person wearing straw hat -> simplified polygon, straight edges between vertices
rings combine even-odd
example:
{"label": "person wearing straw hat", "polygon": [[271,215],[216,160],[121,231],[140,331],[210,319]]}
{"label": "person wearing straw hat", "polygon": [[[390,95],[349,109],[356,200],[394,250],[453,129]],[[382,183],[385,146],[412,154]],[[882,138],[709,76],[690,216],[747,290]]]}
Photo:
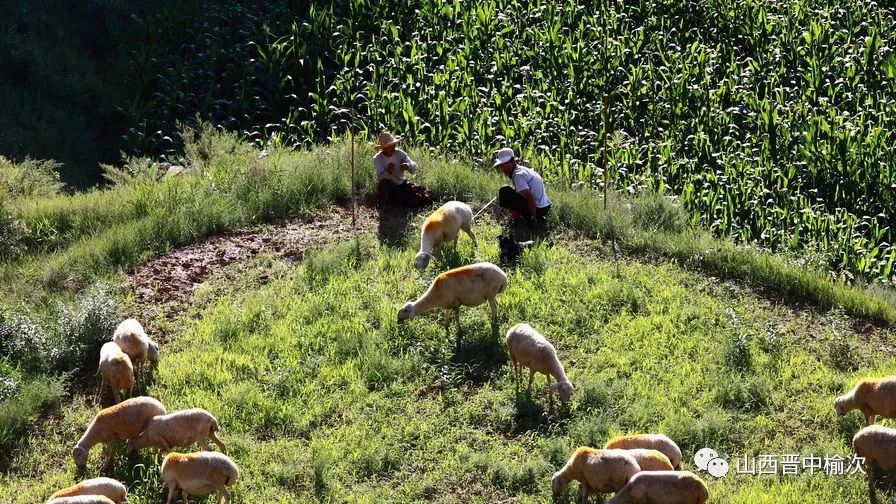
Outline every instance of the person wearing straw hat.
{"label": "person wearing straw hat", "polygon": [[511,179],[514,188],[504,186],[500,188],[498,196],[499,206],[509,210],[513,218],[523,218],[529,223],[533,225],[545,219],[551,207],[551,202],[547,196],[544,184],[541,176],[530,168],[517,164],[513,150],[505,147],[497,151],[494,166]]}
{"label": "person wearing straw hat", "polygon": [[377,147],[378,152],[373,158],[378,180],[378,198],[381,203],[398,203],[410,207],[416,206],[432,201],[432,196],[430,191],[424,187],[413,184],[406,179],[405,172],[416,173],[418,167],[416,162],[410,159],[407,153],[397,148],[397,144],[401,141],[401,137],[396,137],[386,132],[379,134]]}

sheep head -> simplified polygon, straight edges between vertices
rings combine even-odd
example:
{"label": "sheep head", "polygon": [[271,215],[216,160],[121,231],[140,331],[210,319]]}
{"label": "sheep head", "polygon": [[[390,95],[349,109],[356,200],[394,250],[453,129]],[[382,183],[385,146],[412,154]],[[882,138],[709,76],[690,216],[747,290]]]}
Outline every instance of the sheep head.
{"label": "sheep head", "polygon": [[572,393],[575,389],[571,382],[567,381],[563,381],[565,382],[554,383],[549,386],[549,391],[557,393],[561,401],[565,403],[569,401]]}
{"label": "sheep head", "polygon": [[416,265],[417,269],[421,271],[425,270],[428,266],[430,260],[434,258],[432,254],[425,252],[420,251],[416,256]]}
{"label": "sheep head", "polygon": [[159,359],[159,348],[158,344],[154,341],[150,341],[148,347],[148,351],[147,353],[149,362],[153,364],[157,363]]}
{"label": "sheep head", "polygon": [[83,469],[86,467],[89,453],[87,450],[79,445],[76,445],[72,450],[72,456],[75,464],[78,469]]}
{"label": "sheep head", "polygon": [[568,481],[562,473],[562,471],[559,471],[553,474],[551,485],[554,496],[558,496],[565,490],[568,485]]}
{"label": "sheep head", "polygon": [[408,320],[412,320],[415,316],[415,308],[413,302],[408,302],[398,311],[398,321]]}
{"label": "sheep head", "polygon": [[838,416],[842,416],[846,414],[849,410],[847,407],[849,400],[848,396],[840,396],[835,399],[835,409]]}

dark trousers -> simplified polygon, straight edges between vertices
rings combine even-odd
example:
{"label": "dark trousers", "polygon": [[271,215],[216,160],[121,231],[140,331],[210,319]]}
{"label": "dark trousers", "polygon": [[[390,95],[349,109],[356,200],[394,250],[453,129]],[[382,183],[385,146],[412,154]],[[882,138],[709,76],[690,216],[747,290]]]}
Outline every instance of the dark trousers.
{"label": "dark trousers", "polygon": [[390,205],[400,205],[406,207],[414,207],[431,203],[433,200],[433,195],[427,188],[413,184],[407,181],[399,184],[387,179],[381,179],[378,184],[378,199],[380,203]]}
{"label": "dark trousers", "polygon": [[[498,200],[499,206],[509,210],[515,212],[528,219],[531,217],[528,200],[509,186],[504,186],[499,189]],[[546,217],[551,207],[549,204],[548,206],[540,208],[536,208],[536,217],[541,220]]]}

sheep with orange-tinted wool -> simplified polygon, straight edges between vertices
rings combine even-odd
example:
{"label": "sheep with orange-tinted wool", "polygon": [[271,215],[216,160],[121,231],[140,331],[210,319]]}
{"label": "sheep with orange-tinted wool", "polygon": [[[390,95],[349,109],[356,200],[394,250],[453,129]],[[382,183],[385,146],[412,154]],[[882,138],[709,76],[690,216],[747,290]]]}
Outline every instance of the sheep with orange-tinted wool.
{"label": "sheep with orange-tinted wool", "polygon": [[857,408],[865,416],[865,426],[874,424],[877,416],[892,419],[896,418],[896,376],[881,378],[865,378],[861,380],[846,394],[835,399],[835,410],[840,417]]}
{"label": "sheep with orange-tinted wool", "polygon": [[122,398],[121,391],[125,391],[126,397],[130,396],[132,390],[135,384],[134,368],[128,355],[122,351],[120,347],[114,342],[110,341],[103,345],[100,352],[100,357],[98,366],[102,379],[100,394],[108,388],[111,388],[115,403],[120,402]]}
{"label": "sheep with orange-tinted wool", "polygon": [[104,467],[108,468],[113,462],[115,441],[133,439],[140,435],[155,416],[167,414],[163,405],[155,399],[150,397],[136,397],[121,402],[98,412],[89,426],[72,450],[72,456],[77,467],[82,469],[86,466],[90,449],[98,443],[105,443],[106,459]]}
{"label": "sheep with orange-tinted wool", "polygon": [[53,494],[50,498],[50,502],[57,502],[53,499],[73,498],[83,496],[104,496],[116,504],[121,504],[126,498],[127,490],[124,484],[114,479],[106,477],[99,477],[82,481],[76,484],[58,491]]}
{"label": "sheep with orange-tinted wool", "polygon": [[204,450],[209,451],[208,439],[212,440],[223,452],[227,452],[225,444],[218,438],[219,424],[216,418],[206,410],[199,408],[192,408],[154,417],[149,423],[144,431],[137,437],[128,441],[127,448],[129,453],[135,450],[150,447],[156,448],[163,452],[167,452],[176,447],[187,447],[197,442]]}
{"label": "sheep with orange-tinted wool", "polygon": [[627,484],[631,477],[638,473],[641,469],[635,458],[624,450],[608,450],[580,447],[573,454],[565,465],[552,476],[552,491],[555,496],[559,496],[573,480],[578,481],[580,485],[579,496],[581,503],[585,503],[591,494],[617,492]]}
{"label": "sheep with orange-tinted wool", "polygon": [[[515,381],[518,389],[522,379],[522,368],[527,367],[530,372],[528,387],[530,392],[536,371],[547,376],[549,392],[557,392],[562,402],[567,403],[575,388],[568,378],[553,345],[541,334],[528,324],[520,323],[510,328],[506,334],[505,339],[514,369]],[[550,383],[552,377],[557,381],[554,385]]]}
{"label": "sheep with orange-tinted wool", "polygon": [[456,201],[449,201],[432,213],[424,222],[421,228],[421,246],[416,258],[416,265],[419,270],[425,270],[429,263],[439,251],[442,245],[452,240],[456,249],[460,229],[469,235],[476,247],[476,238],[472,230],[473,212],[467,204]]}
{"label": "sheep with orange-tinted wool", "polygon": [[887,471],[896,470],[896,429],[886,427],[879,425],[871,425],[863,428],[854,435],[852,443],[856,456],[864,458],[865,470],[868,479],[870,490],[873,494],[875,487],[873,472],[874,467]]}
{"label": "sheep with orange-tinted wool", "polygon": [[491,309],[493,325],[497,326],[498,311],[497,296],[505,291],[508,281],[506,274],[497,266],[488,262],[481,262],[449,270],[437,276],[427,291],[416,300],[407,302],[398,312],[398,321],[410,320],[423,313],[439,308],[444,310],[446,332],[449,328],[451,311],[454,311],[458,322],[458,333],[460,329],[459,314],[460,306],[475,307],[488,301]]}
{"label": "sheep with orange-tinted wool", "polygon": [[116,504],[114,501],[103,495],[81,495],[83,496],[62,497],[49,500],[46,504]]}
{"label": "sheep with orange-tinted wool", "polygon": [[171,504],[178,489],[182,490],[184,502],[189,502],[189,494],[196,494],[203,495],[215,491],[217,495],[216,503],[230,502],[231,495],[226,487],[232,486],[237,479],[239,474],[237,466],[228,456],[218,452],[203,451],[189,454],[173,452],[169,454],[164,458],[161,468],[161,477],[169,489],[167,504]]}
{"label": "sheep with orange-tinted wool", "polygon": [[154,363],[158,361],[159,351],[158,346],[146,333],[141,323],[135,319],[126,319],[119,324],[114,333],[112,339],[130,359],[135,371],[135,376],[138,381],[144,377],[144,367],[146,362]]}
{"label": "sheep with orange-tinted wool", "polygon": [[634,475],[629,481],[607,504],[703,504],[709,500],[709,490],[703,481],[693,473],[686,471],[645,471]]}
{"label": "sheep with orange-tinted wool", "polygon": [[667,436],[663,434],[631,434],[614,437],[610,439],[604,446],[605,449],[649,449],[656,450],[665,455],[671,463],[673,468],[677,470],[681,470],[682,453],[677,444]]}

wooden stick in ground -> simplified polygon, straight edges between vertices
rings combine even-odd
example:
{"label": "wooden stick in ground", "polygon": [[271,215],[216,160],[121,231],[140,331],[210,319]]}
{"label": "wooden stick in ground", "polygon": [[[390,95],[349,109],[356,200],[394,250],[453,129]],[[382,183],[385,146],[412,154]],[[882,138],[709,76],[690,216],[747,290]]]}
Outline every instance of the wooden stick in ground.
{"label": "wooden stick in ground", "polygon": [[352,122],[350,127],[351,149],[351,183],[352,225],[352,229],[356,230],[356,197],[355,193],[356,189],[355,172],[355,124],[356,120],[355,115],[355,109],[352,107]]}
{"label": "wooden stick in ground", "polygon": [[602,145],[601,164],[603,171],[603,206],[605,211],[607,207],[608,177],[607,156],[608,117],[609,94],[605,94],[603,102],[603,115],[602,119],[603,125],[603,134]]}

